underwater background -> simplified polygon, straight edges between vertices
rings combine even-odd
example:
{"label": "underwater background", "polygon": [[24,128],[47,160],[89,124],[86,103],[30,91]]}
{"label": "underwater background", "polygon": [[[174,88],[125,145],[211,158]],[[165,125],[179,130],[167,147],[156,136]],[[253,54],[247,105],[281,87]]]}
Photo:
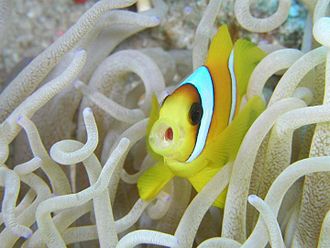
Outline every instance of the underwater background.
{"label": "underwater background", "polygon": [[[330,247],[330,110],[329,106],[330,60],[330,37],[329,0],[215,0],[181,1],[167,0],[100,0],[54,0],[0,0],[0,182],[1,188],[0,247],[160,247],[282,247]],[[145,135],[153,94],[161,102],[178,83],[204,63],[211,39],[222,24],[227,24],[233,40],[245,38],[255,43],[267,54],[252,73],[241,107],[254,96],[261,96],[267,103],[266,109],[253,124],[245,136],[235,160],[228,163],[198,194],[183,178],[174,178],[153,201],[144,201],[139,198],[136,183],[145,170],[156,163],[146,148]],[[212,203],[228,185],[228,191],[224,209],[213,207]]]}

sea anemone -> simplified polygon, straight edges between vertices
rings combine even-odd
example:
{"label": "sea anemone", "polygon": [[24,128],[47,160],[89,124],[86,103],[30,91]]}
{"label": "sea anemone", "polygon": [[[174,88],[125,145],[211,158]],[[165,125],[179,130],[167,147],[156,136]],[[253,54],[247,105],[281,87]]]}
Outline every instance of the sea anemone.
{"label": "sea anemone", "polygon": [[[210,0],[197,27],[191,51],[166,48],[114,49],[127,38],[147,28],[161,26],[169,7],[163,0],[139,1],[137,13],[126,9],[137,0],[100,0],[92,7],[62,36],[29,63],[0,93],[0,183],[3,188],[1,215],[0,244],[4,247],[65,247],[70,244],[88,242],[89,247],[133,247],[143,244],[185,248],[192,247],[265,247],[268,243],[273,247],[330,247],[330,17],[326,17],[329,0],[303,0],[308,12],[301,49],[284,47],[276,44],[259,44],[268,54],[257,66],[250,77],[246,100],[258,95],[264,98],[268,104],[266,109],[251,126],[242,143],[235,161],[226,164],[197,195],[183,178],[174,178],[151,203],[139,199],[136,184],[139,176],[155,162],[147,152],[144,138],[153,94],[160,101],[184,75],[203,64],[219,11],[226,4],[221,0]],[[291,0],[278,0],[277,10],[266,18],[256,18],[250,11],[252,1],[235,0],[234,11],[239,26],[253,34],[270,32],[280,27],[288,18]],[[10,0],[0,0],[0,32],[2,38],[9,29]],[[228,191],[224,210],[212,207],[212,203],[228,185]]]}

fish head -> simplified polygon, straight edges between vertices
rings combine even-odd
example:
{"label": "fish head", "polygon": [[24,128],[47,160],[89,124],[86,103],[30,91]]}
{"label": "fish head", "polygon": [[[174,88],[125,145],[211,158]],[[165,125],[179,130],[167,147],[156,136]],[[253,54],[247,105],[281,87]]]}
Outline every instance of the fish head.
{"label": "fish head", "polygon": [[202,119],[203,111],[199,95],[193,85],[186,84],[179,87],[170,95],[165,98],[159,112],[159,117],[154,123],[152,127],[148,138],[151,149],[156,153],[167,159],[182,162],[187,160],[194,149],[196,139],[201,119]]}

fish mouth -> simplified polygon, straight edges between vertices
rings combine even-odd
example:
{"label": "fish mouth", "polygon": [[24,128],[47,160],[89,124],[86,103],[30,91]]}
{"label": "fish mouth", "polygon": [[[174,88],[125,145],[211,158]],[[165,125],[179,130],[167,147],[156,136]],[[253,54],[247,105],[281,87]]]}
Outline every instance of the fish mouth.
{"label": "fish mouth", "polygon": [[173,129],[170,127],[168,127],[165,132],[164,135],[165,140],[168,141],[172,141],[173,139]]}
{"label": "fish mouth", "polygon": [[175,123],[165,120],[159,120],[154,123],[149,136],[149,142],[152,149],[157,153],[161,155],[165,156],[169,158],[174,156],[176,152],[176,149],[180,147],[180,144],[182,144],[184,133],[183,129],[178,127]]}

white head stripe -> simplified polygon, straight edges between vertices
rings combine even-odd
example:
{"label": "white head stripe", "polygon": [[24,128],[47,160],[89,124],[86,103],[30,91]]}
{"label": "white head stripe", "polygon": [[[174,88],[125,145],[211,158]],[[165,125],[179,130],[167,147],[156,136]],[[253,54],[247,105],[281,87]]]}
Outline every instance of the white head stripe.
{"label": "white head stripe", "polygon": [[233,120],[236,108],[237,99],[236,98],[237,91],[236,84],[236,78],[234,70],[234,49],[231,50],[233,51],[231,51],[228,63],[228,67],[230,72],[231,80],[231,108],[229,120],[228,125]]}
{"label": "white head stripe", "polygon": [[214,91],[212,79],[210,74],[208,70],[205,66],[201,66],[179,85],[181,86],[186,84],[190,84],[194,86],[197,90],[200,96],[203,113],[195,145],[194,149],[192,153],[186,162],[191,162],[198,157],[203,150],[206,143],[207,137],[210,127],[212,119],[214,107]]}

